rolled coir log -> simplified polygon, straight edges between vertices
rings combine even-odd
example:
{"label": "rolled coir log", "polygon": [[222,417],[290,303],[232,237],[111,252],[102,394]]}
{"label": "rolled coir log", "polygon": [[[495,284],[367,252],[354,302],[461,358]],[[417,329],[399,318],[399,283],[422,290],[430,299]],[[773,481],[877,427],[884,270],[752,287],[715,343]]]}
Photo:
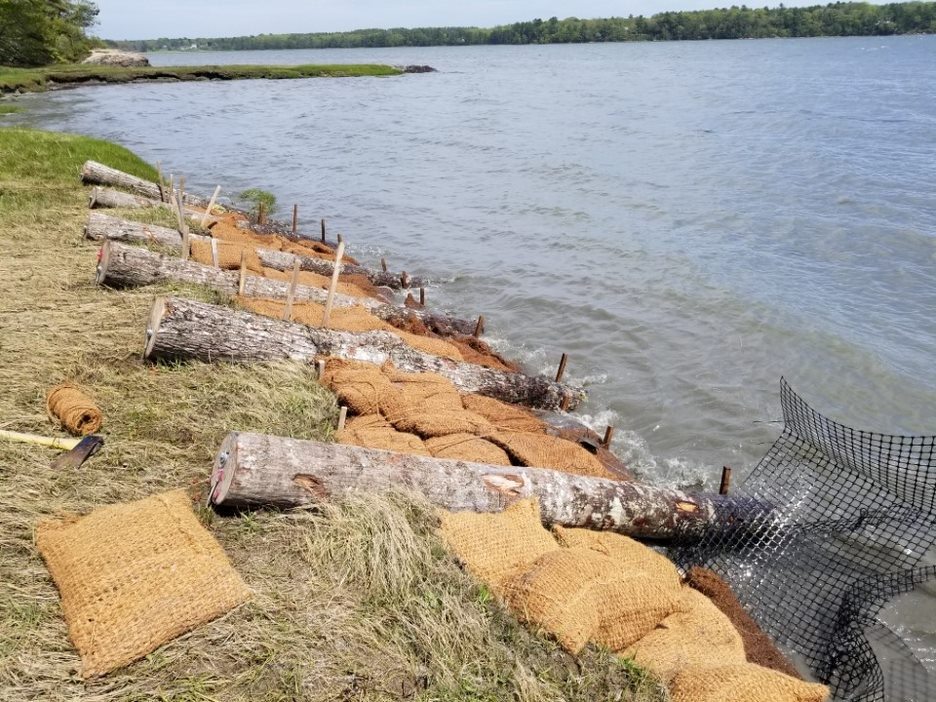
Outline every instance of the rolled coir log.
{"label": "rolled coir log", "polygon": [[243,507],[268,506],[283,508],[308,506],[347,491],[383,492],[395,489],[413,490],[438,507],[453,511],[498,512],[514,501],[537,497],[544,523],[613,531],[641,539],[686,541],[709,534],[715,528],[743,529],[746,523],[761,521],[771,508],[755,500],[710,494],[691,494],[675,489],[575,475],[540,468],[506,467],[265,435],[233,432],[224,439],[214,462],[209,500],[216,506]]}
{"label": "rolled coir log", "polygon": [[260,362],[295,360],[311,363],[318,357],[332,357],[378,364],[389,362],[403,372],[434,372],[450,380],[460,392],[483,394],[510,403],[545,409],[555,409],[565,404],[571,409],[586,397],[582,389],[541,376],[528,376],[521,373],[502,371],[431,355],[408,346],[399,336],[383,331],[353,333],[313,327],[176,297],[156,299],[146,331],[147,339],[144,354],[145,358],[194,359],[205,361]]}

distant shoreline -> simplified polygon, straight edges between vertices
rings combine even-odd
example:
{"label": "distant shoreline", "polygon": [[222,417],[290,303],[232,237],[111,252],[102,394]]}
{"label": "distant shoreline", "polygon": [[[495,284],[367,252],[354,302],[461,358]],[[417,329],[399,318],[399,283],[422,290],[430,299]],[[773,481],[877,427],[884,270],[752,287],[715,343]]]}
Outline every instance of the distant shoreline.
{"label": "distant shoreline", "polygon": [[582,19],[576,17],[537,19],[488,28],[470,27],[433,27],[366,29],[338,32],[268,34],[234,37],[162,38],[106,41],[108,46],[147,53],[160,50],[192,51],[285,50],[296,49],[385,48],[445,46],[592,43],[851,36],[883,36],[936,33],[936,2],[911,2],[874,5],[858,2],[841,2],[823,6],[799,7],[736,7],[717,9],[658,13],[649,17],[637,16]]}
{"label": "distant shoreline", "polygon": [[42,92],[93,85],[141,83],[265,79],[269,80],[326,77],[396,76],[407,72],[402,68],[377,64],[340,64],[281,66],[255,65],[144,67],[125,67],[76,64],[25,69],[0,67],[0,93]]}

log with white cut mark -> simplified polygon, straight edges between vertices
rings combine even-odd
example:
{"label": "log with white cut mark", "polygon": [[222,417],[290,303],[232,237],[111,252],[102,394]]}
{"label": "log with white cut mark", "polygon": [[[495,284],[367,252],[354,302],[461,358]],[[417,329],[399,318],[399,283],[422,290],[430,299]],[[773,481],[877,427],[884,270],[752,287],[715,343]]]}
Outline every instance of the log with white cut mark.
{"label": "log with white cut mark", "polygon": [[[181,250],[181,241],[177,230],[120,219],[92,211],[89,215],[88,224],[85,230],[87,238],[95,240],[109,240],[151,242],[155,240],[163,244]],[[298,259],[301,269],[330,277],[335,267],[333,261],[309,256],[304,256],[272,249],[257,248],[256,252],[264,266],[283,271],[290,271]],[[401,289],[401,275],[345,263],[342,267],[342,274],[364,275],[374,286]],[[191,235],[191,241],[209,242],[209,237]]]}
{"label": "log with white cut mark", "polygon": [[[239,294],[239,271],[226,271],[122,243],[114,239],[104,241],[96,273],[96,284],[118,288],[142,286],[166,282],[186,282],[205,286],[230,295]],[[336,307],[361,306],[375,316],[393,325],[402,327],[414,318],[437,334],[447,337],[461,336],[469,333],[475,323],[438,312],[422,309],[411,309],[382,302],[372,298],[358,298],[336,293],[334,303]],[[251,275],[245,277],[243,294],[250,297],[284,299],[290,287],[288,283]],[[295,294],[296,301],[311,301],[322,305],[326,301],[327,291],[297,284]],[[177,232],[169,243],[154,236],[152,241],[177,248],[181,240]],[[200,240],[193,235],[192,240]]]}
{"label": "log with white cut mark", "polygon": [[528,405],[535,408],[554,409],[565,403],[571,407],[582,401],[586,395],[581,389],[540,376],[498,370],[428,354],[408,346],[399,336],[383,331],[355,333],[312,327],[176,297],[156,299],[147,329],[144,358],[193,359],[205,361],[266,362],[290,359],[313,364],[317,357],[331,357],[380,364],[388,361],[403,372],[434,372],[448,379],[460,392],[477,393],[511,403]]}
{"label": "log with white cut mark", "polygon": [[715,528],[740,529],[767,516],[771,510],[768,505],[745,498],[733,498],[712,494],[692,494],[668,488],[573,475],[548,469],[497,466],[258,434],[232,432],[224,439],[214,462],[209,500],[213,505],[243,508],[262,506],[282,508],[305,507],[348,491],[384,492],[392,489],[415,491],[436,506],[453,511],[498,512],[516,499],[538,498],[544,524],[614,531],[637,538],[666,541],[698,538]]}

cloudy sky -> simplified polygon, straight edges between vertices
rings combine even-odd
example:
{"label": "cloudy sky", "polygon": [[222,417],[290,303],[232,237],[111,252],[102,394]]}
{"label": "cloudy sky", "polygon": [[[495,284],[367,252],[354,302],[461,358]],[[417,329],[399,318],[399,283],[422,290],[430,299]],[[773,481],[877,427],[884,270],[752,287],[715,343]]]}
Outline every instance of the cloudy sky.
{"label": "cloudy sky", "polygon": [[229,36],[268,33],[335,31],[377,27],[454,26],[489,26],[536,18],[577,16],[582,18],[650,14],[664,10],[703,9],[735,4],[736,0],[580,0],[574,2],[551,0],[473,0],[461,3],[450,3],[443,0],[260,0],[148,0],[144,2],[124,0],[96,0],[100,9],[99,22],[93,32],[107,39]]}

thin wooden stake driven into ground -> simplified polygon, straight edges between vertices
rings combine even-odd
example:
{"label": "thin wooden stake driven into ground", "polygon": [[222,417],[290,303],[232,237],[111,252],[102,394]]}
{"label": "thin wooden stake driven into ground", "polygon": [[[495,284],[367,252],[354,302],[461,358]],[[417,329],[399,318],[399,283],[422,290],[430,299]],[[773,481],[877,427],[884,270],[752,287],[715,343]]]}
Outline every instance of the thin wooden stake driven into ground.
{"label": "thin wooden stake driven into ground", "polygon": [[317,376],[320,381],[323,377],[325,372],[325,360],[320,359],[316,361],[316,366]]}
{"label": "thin wooden stake driven into ground", "polygon": [[409,277],[406,271],[402,271],[401,276],[401,287],[405,289],[406,288],[408,287],[409,281]]}
{"label": "thin wooden stake driven into ground", "polygon": [[338,233],[337,236],[337,243],[341,244],[343,241],[343,237],[341,233]]}
{"label": "thin wooden stake driven into ground", "polygon": [[161,160],[156,162],[157,175],[158,179],[157,184],[159,192],[159,197],[160,201],[165,202],[166,200],[164,189],[163,180],[163,175],[161,169]]}
{"label": "thin wooden stake driven into ground", "polygon": [[296,234],[298,226],[298,204],[294,204],[292,226],[292,233]]}
{"label": "thin wooden stake driven into ground", "polygon": [[724,496],[728,494],[730,487],[732,469],[728,466],[724,466],[722,472],[719,490],[719,494]]}
{"label": "thin wooden stake driven into ground", "polygon": [[170,173],[169,177],[168,186],[168,191],[170,195],[170,204],[175,195],[174,178],[174,174]]}
{"label": "thin wooden stake driven into ground", "polygon": [[421,306],[425,306],[426,301],[426,297],[425,288],[420,286],[419,291],[419,303]]}
{"label": "thin wooden stake driven into ground", "polygon": [[606,448],[610,448],[611,441],[614,433],[614,426],[608,425],[606,428],[603,440],[603,446]]}
{"label": "thin wooden stake driven into ground", "polygon": [[570,399],[567,397],[563,397],[561,401],[559,406],[560,410],[564,411],[568,411],[570,407]]}
{"label": "thin wooden stake driven into ground", "polygon": [[258,224],[264,224],[264,204],[261,200],[258,203],[258,215],[257,220]]}
{"label": "thin wooden stake driven into ground", "polygon": [[474,331],[473,336],[477,338],[484,332],[484,325],[485,321],[483,315],[479,315]]}
{"label": "thin wooden stake driven into ground", "polygon": [[322,326],[327,327],[330,320],[330,315],[334,302],[334,298],[337,287],[341,266],[341,262],[344,252],[344,242],[339,242],[336,253],[335,264],[329,288],[322,320]]}
{"label": "thin wooden stake driven into ground", "polygon": [[564,375],[568,359],[568,354],[563,352],[560,362],[555,379],[557,382],[561,382]]}
{"label": "thin wooden stake driven into ground", "polygon": [[206,227],[209,218],[218,196],[220,194],[221,186],[217,185],[209,201],[209,203],[201,220],[200,224],[202,228]]}
{"label": "thin wooden stake driven into ground", "polygon": [[321,218],[321,240],[323,244],[326,240],[326,233],[325,220]]}
{"label": "thin wooden stake driven into ground", "polygon": [[345,426],[348,408],[345,406],[341,406],[337,427],[337,431],[342,431]]}
{"label": "thin wooden stake driven into ground", "polygon": [[381,261],[381,267],[383,272],[387,272],[388,268],[387,266],[386,259],[382,257],[380,263]]}
{"label": "thin wooden stake driven into ground", "polygon": [[212,236],[210,240],[213,268],[220,268],[219,262],[218,245],[217,239]]}
{"label": "thin wooden stake driven into ground", "polygon": [[282,318],[287,321],[290,321],[292,317],[292,311],[296,290],[300,268],[300,263],[298,258],[294,263],[285,305]]}
{"label": "thin wooden stake driven into ground", "polygon": [[183,260],[189,260],[190,256],[190,249],[189,230],[184,212],[184,207],[182,203],[184,202],[184,178],[181,178],[179,191],[176,204],[177,206],[177,216],[179,225],[179,229],[182,239],[182,250],[181,255]]}
{"label": "thin wooden stake driven into ground", "polygon": [[242,250],[241,255],[239,274],[238,291],[239,296],[243,296],[245,292],[246,279],[247,273],[246,252]]}

